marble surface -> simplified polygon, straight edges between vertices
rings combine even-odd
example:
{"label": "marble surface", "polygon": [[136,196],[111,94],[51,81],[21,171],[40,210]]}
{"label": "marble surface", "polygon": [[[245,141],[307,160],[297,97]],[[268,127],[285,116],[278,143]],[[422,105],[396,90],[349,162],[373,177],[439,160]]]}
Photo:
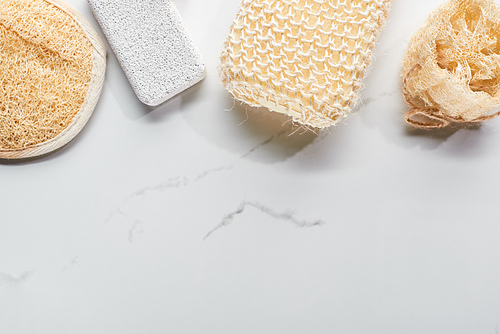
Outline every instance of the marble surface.
{"label": "marble surface", "polygon": [[[362,99],[354,114],[339,126],[317,136],[292,127],[285,117],[234,103],[217,78],[217,60],[230,25],[241,0],[175,0],[207,64],[207,77],[202,83],[157,108],[146,107],[137,100],[113,54],[109,53],[105,87],[94,114],[82,133],[65,148],[44,158],[20,164],[0,163],[0,334],[15,334],[250,333],[441,334],[491,334],[500,333],[500,221],[498,214],[500,151],[500,119],[477,127],[433,132],[412,131],[405,126],[402,116],[406,109],[399,88],[400,63],[409,39],[438,2],[429,0],[397,0],[377,46],[376,59],[365,82]],[[98,28],[85,0],[70,0],[72,4]]]}

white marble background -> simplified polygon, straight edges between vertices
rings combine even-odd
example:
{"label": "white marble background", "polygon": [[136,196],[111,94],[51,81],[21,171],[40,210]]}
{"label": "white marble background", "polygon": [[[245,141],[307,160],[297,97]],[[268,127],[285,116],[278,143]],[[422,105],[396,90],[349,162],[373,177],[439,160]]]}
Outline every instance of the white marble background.
{"label": "white marble background", "polygon": [[[208,76],[201,84],[156,109],[138,103],[113,55],[109,53],[106,81],[99,104],[84,131],[64,149],[45,158],[21,164],[0,163],[0,334],[222,333],[451,334],[491,334],[500,333],[500,222],[499,215],[500,120],[494,120],[476,128],[429,132],[410,131],[403,122],[404,105],[399,88],[400,63],[410,37],[438,2],[429,0],[396,0],[387,26],[380,39],[360,105],[345,123],[318,137],[291,128],[285,117],[236,105],[220,84],[216,69],[223,42],[241,1],[237,0],[175,0],[208,65]],[[72,4],[97,26],[85,0],[71,0]]]}

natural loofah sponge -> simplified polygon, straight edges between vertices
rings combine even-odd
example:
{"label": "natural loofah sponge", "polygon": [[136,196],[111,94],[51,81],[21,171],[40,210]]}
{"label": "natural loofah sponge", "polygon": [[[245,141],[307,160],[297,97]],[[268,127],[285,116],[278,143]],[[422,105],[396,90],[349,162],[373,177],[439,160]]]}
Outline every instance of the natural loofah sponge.
{"label": "natural loofah sponge", "polygon": [[418,128],[442,128],[454,123],[478,122],[493,118],[499,114],[496,110],[500,105],[500,13],[492,0],[449,0],[430,15],[427,21],[411,40],[408,51],[404,59],[402,75],[403,79],[403,90],[407,104],[413,109],[405,115],[407,122]]}
{"label": "natural loofah sponge", "polygon": [[376,39],[388,15],[393,0],[243,0],[241,9],[232,26],[221,57],[220,74],[224,85],[236,98],[253,106],[264,106],[271,110],[292,116],[295,121],[312,127],[321,128],[332,126],[348,115],[357,100],[365,72],[370,62]]}
{"label": "natural loofah sponge", "polygon": [[66,4],[56,0],[0,0],[0,158],[24,158],[44,154],[63,146],[79,132],[91,115],[101,90],[104,77],[105,63],[105,48],[98,36],[85,19]]}

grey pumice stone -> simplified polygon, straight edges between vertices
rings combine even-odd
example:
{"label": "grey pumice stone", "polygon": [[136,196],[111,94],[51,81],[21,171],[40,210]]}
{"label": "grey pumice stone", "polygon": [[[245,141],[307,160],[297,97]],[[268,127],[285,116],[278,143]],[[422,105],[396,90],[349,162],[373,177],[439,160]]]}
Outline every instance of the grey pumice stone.
{"label": "grey pumice stone", "polygon": [[198,49],[191,38],[185,25],[175,5],[169,0],[88,0],[90,6],[120,64],[139,100],[147,105],[154,106],[161,104],[172,97],[202,80],[205,75],[205,65]]}

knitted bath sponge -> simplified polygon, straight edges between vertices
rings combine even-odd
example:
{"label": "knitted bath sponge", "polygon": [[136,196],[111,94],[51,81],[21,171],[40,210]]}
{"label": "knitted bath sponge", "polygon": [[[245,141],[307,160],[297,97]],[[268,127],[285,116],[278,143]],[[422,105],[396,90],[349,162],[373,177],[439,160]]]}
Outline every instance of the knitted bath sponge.
{"label": "knitted bath sponge", "polygon": [[47,153],[62,146],[71,140],[83,127],[93,110],[101,89],[104,76],[105,62],[105,48],[97,35],[85,19],[64,3],[54,0],[0,0],[0,7],[0,117],[0,158],[25,158]]}
{"label": "knitted bath sponge", "polygon": [[449,0],[431,14],[424,26],[413,36],[403,63],[403,90],[407,103],[413,109],[405,115],[407,122],[419,128],[443,128],[452,123],[478,122],[492,118],[499,114],[495,111],[500,105],[500,13],[492,0]]}
{"label": "knitted bath sponge", "polygon": [[220,74],[224,85],[236,98],[253,106],[261,106],[292,116],[295,121],[312,127],[323,128],[332,126],[348,115],[357,100],[366,69],[370,62],[376,39],[388,15],[392,0],[243,0],[241,9],[232,26],[221,57]]}

